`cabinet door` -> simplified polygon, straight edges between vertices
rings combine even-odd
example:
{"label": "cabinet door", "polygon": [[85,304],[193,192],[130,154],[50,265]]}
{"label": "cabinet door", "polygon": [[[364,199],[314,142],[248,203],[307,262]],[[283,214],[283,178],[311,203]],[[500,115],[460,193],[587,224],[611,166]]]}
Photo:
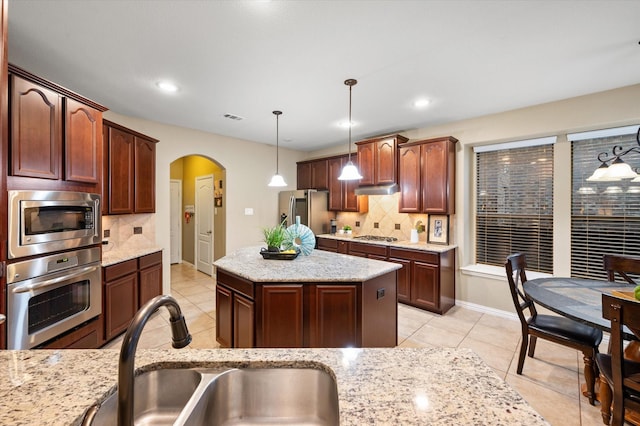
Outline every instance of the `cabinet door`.
{"label": "cabinet door", "polygon": [[155,173],[156,143],[135,136],[135,150],[134,154],[135,162],[134,171],[135,175],[134,182],[135,200],[134,213],[155,213]]}
{"label": "cabinet door", "polygon": [[396,183],[397,173],[396,166],[397,162],[396,151],[396,140],[393,138],[388,138],[378,142],[375,144],[376,150],[375,161],[376,159],[376,180],[375,184],[391,184]]}
{"label": "cabinet door", "polygon": [[342,187],[342,181],[338,180],[342,169],[342,159],[338,157],[339,158],[332,158],[328,160],[329,188],[329,195],[328,210],[333,211],[342,211],[344,193]]}
{"label": "cabinet door", "polygon": [[301,285],[263,285],[262,290],[262,311],[258,319],[260,332],[256,346],[266,348],[299,348],[303,346],[303,289]]}
{"label": "cabinet door", "polygon": [[134,273],[105,283],[105,338],[109,340],[125,330],[134,316],[138,309],[138,281],[137,274]]}
{"label": "cabinet door", "polygon": [[376,163],[375,158],[376,146],[376,142],[368,142],[368,143],[357,144],[357,152],[358,164],[360,172],[363,177],[359,182],[359,184],[364,186],[369,185],[375,185],[376,177],[376,171],[375,167]]}
{"label": "cabinet door", "polygon": [[311,162],[306,162],[304,163],[297,163],[297,190],[307,189],[312,189],[311,182]]}
{"label": "cabinet door", "polygon": [[417,213],[421,211],[421,184],[420,179],[421,175],[420,164],[421,145],[414,145],[410,146],[401,146],[399,149],[399,177],[400,191],[399,212],[404,213]]}
{"label": "cabinet door", "polygon": [[109,129],[108,157],[109,155],[109,214],[122,214],[133,213],[134,205],[134,135],[113,127]]}
{"label": "cabinet door", "polygon": [[216,341],[224,348],[231,348],[233,344],[233,315],[232,292],[224,287],[216,284]]}
{"label": "cabinet door", "polygon": [[234,348],[251,348],[255,347],[254,338],[254,326],[255,322],[254,313],[254,302],[235,293],[233,296],[233,336]]}
{"label": "cabinet door", "polygon": [[62,97],[55,92],[15,76],[11,76],[11,84],[11,175],[50,179],[60,179],[62,143],[62,118],[61,113]]}
{"label": "cabinet door", "polygon": [[65,104],[65,180],[70,181],[90,183],[96,184],[100,182],[102,174],[102,113],[97,110],[67,97]]}
{"label": "cabinet door", "polygon": [[439,270],[438,266],[417,261],[414,261],[412,267],[412,280],[411,295],[412,301],[417,305],[432,310],[439,310]]}
{"label": "cabinet door", "polygon": [[328,181],[328,165],[327,160],[319,160],[311,163],[311,188],[319,190],[329,190]]}
{"label": "cabinet door", "polygon": [[448,157],[448,141],[429,142],[422,146],[422,211],[426,213],[454,213],[448,211],[449,190]]}
{"label": "cabinet door", "polygon": [[394,258],[389,258],[388,261],[402,265],[401,269],[397,270],[397,293],[398,301],[411,302],[411,278],[410,274],[411,270],[411,261],[402,259]]}
{"label": "cabinet door", "polygon": [[142,307],[147,302],[162,293],[162,264],[160,264],[139,270],[139,307]]}
{"label": "cabinet door", "polygon": [[310,347],[359,347],[361,342],[358,342],[357,285],[316,285],[310,308]]}
{"label": "cabinet door", "polygon": [[[343,198],[343,204],[342,211],[351,212],[360,212],[360,196],[355,195],[355,190],[359,185],[359,180],[355,180],[351,181],[343,181],[343,189],[344,193]],[[361,197],[367,197],[366,195]],[[346,160],[344,162],[346,165]]]}

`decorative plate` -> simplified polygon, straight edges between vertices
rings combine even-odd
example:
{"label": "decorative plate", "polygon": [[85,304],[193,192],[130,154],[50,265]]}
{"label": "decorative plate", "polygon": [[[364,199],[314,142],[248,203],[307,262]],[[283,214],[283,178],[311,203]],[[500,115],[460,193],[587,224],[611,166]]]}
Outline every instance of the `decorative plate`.
{"label": "decorative plate", "polygon": [[294,243],[294,247],[298,248],[302,253],[304,255],[309,255],[313,250],[315,246],[316,242],[315,236],[312,230],[306,226],[301,224],[295,224],[287,227],[287,232]]}

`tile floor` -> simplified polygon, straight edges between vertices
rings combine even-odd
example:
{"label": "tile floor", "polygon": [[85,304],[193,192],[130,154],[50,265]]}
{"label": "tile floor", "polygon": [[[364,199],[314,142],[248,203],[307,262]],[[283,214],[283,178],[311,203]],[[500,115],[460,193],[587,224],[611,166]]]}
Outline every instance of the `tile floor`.
{"label": "tile floor", "polygon": [[[580,392],[580,384],[584,383],[582,353],[539,339],[536,350],[536,358],[526,358],[522,376],[515,373],[521,335],[519,322],[457,306],[442,316],[399,304],[398,346],[415,347],[455,347],[472,349],[554,426],[601,426],[600,405],[591,406]],[[218,346],[215,340],[215,280],[187,264],[171,265],[171,293],[179,303],[185,315],[193,339],[190,348],[213,348]],[[170,348],[170,335],[167,310],[162,309],[146,326],[141,336],[138,348]],[[105,347],[120,348],[121,336]]]}

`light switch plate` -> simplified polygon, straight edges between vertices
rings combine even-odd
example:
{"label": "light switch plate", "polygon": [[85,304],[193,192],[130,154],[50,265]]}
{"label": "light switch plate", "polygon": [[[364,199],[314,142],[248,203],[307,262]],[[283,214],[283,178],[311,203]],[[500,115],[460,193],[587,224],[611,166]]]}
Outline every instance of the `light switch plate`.
{"label": "light switch plate", "polygon": [[244,214],[248,216],[253,215],[254,213],[254,209],[252,208],[245,208],[244,210]]}

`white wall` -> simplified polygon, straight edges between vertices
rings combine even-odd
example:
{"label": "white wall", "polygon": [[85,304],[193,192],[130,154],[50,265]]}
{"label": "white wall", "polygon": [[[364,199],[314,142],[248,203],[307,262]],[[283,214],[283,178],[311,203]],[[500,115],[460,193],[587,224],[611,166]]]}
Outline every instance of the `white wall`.
{"label": "white wall", "polygon": [[[275,173],[276,147],[208,133],[120,115],[112,111],[106,111],[104,118],[152,137],[158,139],[156,159],[156,244],[163,248],[163,288],[165,293],[169,293],[170,265],[169,210],[170,198],[169,184],[170,176],[170,163],[181,157],[189,155],[203,155],[215,160],[226,170],[225,205],[227,221],[226,250],[230,252],[244,246],[261,243],[262,238],[261,227],[272,226],[278,223],[277,205],[277,193],[284,189],[295,189],[296,175],[296,161],[302,160],[306,153],[280,148],[279,170],[289,185],[289,188],[271,188],[267,186],[271,176]],[[249,216],[244,214],[245,208],[253,208],[255,215]]]}

